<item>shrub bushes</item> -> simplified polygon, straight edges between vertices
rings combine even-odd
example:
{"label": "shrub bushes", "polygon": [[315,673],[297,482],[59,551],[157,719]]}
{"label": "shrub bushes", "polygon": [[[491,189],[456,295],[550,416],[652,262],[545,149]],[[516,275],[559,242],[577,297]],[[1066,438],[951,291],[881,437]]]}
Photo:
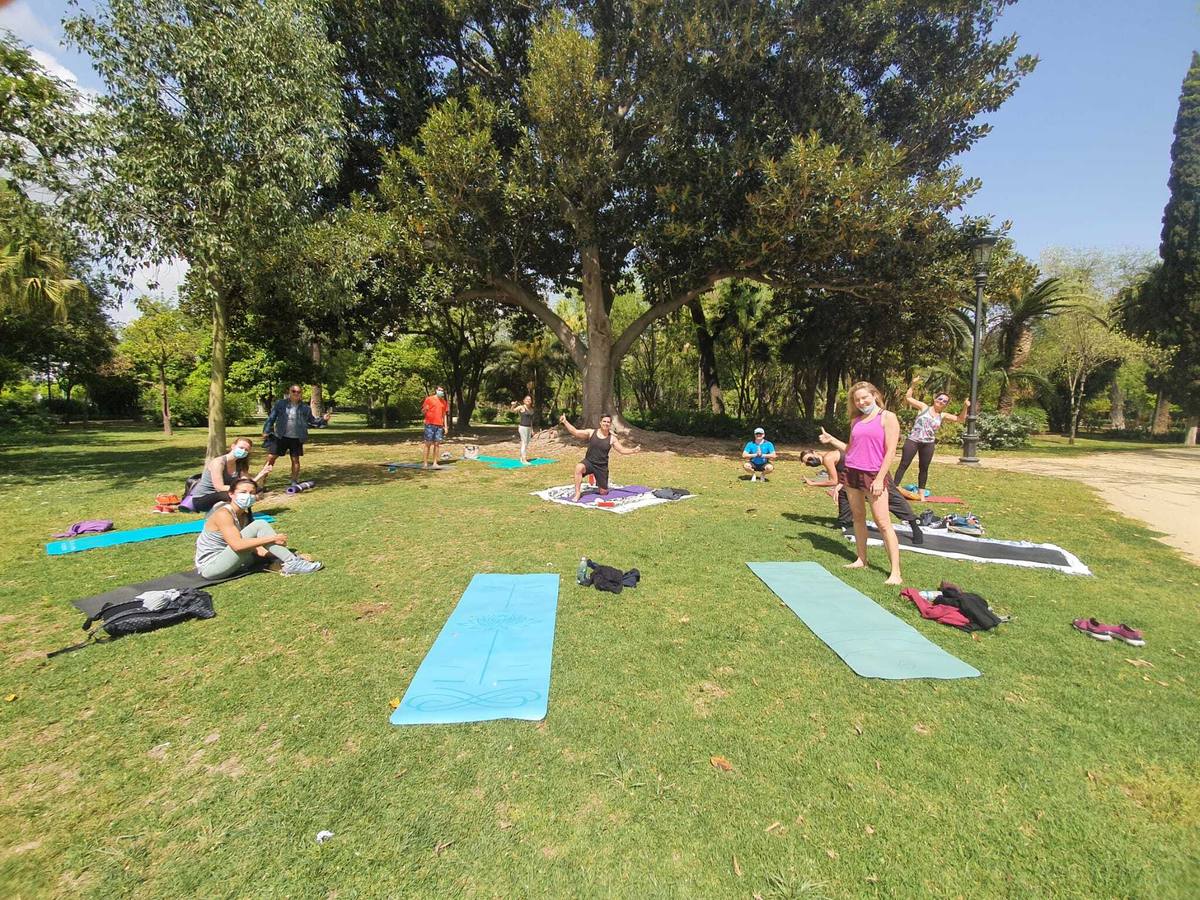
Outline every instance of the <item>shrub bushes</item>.
{"label": "shrub bushes", "polygon": [[[170,403],[172,424],[176,426],[203,427],[208,425],[208,381],[190,380],[181,389],[169,388],[168,393]],[[248,394],[227,391],[224,400],[226,424],[230,427],[253,424],[256,405],[254,398]],[[161,424],[161,399],[158,387],[146,387],[141,392],[139,403],[142,414],[150,424]]]}
{"label": "shrub bushes", "polygon": [[1034,433],[1036,423],[1032,418],[1016,413],[1008,417],[993,413],[981,413],[978,418],[978,426],[980,438],[979,444],[981,448],[994,450],[1017,449],[1028,445],[1029,437]]}
{"label": "shrub bushes", "polygon": [[9,396],[0,399],[0,436],[17,433],[51,433],[54,427],[52,419],[46,412],[42,404],[29,398]]}
{"label": "shrub bushes", "polygon": [[1032,405],[1034,406],[1020,406],[1015,410],[1015,414],[1030,421],[1032,424],[1034,434],[1042,434],[1050,431],[1049,418],[1048,414],[1045,409],[1040,406]]}

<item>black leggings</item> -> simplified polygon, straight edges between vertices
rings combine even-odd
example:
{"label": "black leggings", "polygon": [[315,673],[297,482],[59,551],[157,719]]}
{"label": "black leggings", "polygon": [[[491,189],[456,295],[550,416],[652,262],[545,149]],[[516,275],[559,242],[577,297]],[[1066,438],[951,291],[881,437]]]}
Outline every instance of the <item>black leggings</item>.
{"label": "black leggings", "polygon": [[901,484],[905,472],[915,456],[918,457],[919,472],[918,485],[920,489],[924,489],[927,482],[929,467],[934,456],[935,442],[928,442],[920,443],[908,438],[903,445],[901,459],[894,478],[897,484]]}
{"label": "black leggings", "polygon": [[220,502],[230,502],[231,499],[228,491],[217,491],[198,497],[192,497],[192,505],[197,512],[207,512]]}
{"label": "black leggings", "polygon": [[[909,501],[900,494],[895,484],[891,483],[887,488],[889,510],[895,517],[904,522],[910,522],[917,517]],[[838,515],[838,524],[844,528],[853,528],[853,521],[852,512],[847,491],[844,485],[837,493]],[[869,497],[867,512],[870,514]]]}

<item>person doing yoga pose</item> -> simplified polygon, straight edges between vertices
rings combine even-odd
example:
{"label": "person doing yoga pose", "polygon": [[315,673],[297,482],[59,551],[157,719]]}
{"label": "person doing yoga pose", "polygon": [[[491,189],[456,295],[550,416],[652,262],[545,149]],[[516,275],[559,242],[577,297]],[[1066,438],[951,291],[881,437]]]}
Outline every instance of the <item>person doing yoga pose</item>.
{"label": "person doing yoga pose", "polygon": [[964,401],[963,411],[957,415],[944,412],[951,399],[944,391],[936,395],[932,405],[928,405],[912,396],[921,379],[916,378],[905,393],[905,402],[919,411],[909,435],[903,445],[900,463],[896,471],[895,482],[902,483],[905,472],[915,456],[918,460],[918,487],[924,491],[927,482],[929,467],[934,455],[936,440],[936,433],[943,421],[964,422],[970,406],[970,399]]}
{"label": "person doing yoga pose", "polygon": [[[805,485],[830,488],[828,493],[836,499],[838,512],[836,524],[844,530],[853,529],[853,519],[848,497],[838,478],[845,468],[843,460],[846,444],[830,436],[830,449],[821,451],[813,450],[804,451],[801,456],[802,462],[812,468],[825,467],[826,479],[821,481],[805,477]],[[887,486],[889,512],[898,519],[911,525],[913,544],[921,544],[925,541],[919,525],[919,518],[908,501],[900,492],[897,486],[893,483]]]}
{"label": "person doing yoga pose", "polygon": [[287,535],[276,533],[268,522],[253,519],[251,509],[258,493],[258,484],[247,476],[233,478],[230,490],[232,503],[222,502],[213,507],[196,542],[195,563],[197,573],[206,578],[223,578],[249,567],[262,557],[273,556],[283,563],[281,573],[286,576],[312,573],[322,568],[322,563],[302,559],[286,547]]}
{"label": "person doing yoga pose", "polygon": [[528,452],[533,432],[535,409],[533,400],[530,395],[526,395],[521,403],[513,403],[511,409],[519,414],[518,430],[520,441],[520,462],[524,465],[529,465]]}
{"label": "person doing yoga pose", "polygon": [[[248,477],[249,467],[249,454],[253,445],[249,438],[238,438],[233,443],[228,453],[215,457],[207,463],[199,480],[191,492],[191,504],[196,512],[207,512],[219,503],[230,501],[230,484],[236,477]],[[253,479],[260,488],[273,467],[269,461]]]}
{"label": "person doing yoga pose", "polygon": [[608,466],[610,449],[616,449],[621,455],[630,455],[641,451],[639,447],[626,448],[612,432],[612,416],[607,414],[601,416],[598,429],[576,429],[563,414],[560,418],[561,423],[571,435],[578,439],[587,441],[587,448],[584,460],[576,465],[574,476],[574,493],[573,502],[578,502],[581,496],[583,478],[588,475],[593,476],[600,495],[608,494],[609,476]]}
{"label": "person doing yoga pose", "polygon": [[[866,506],[869,501],[874,519],[889,556],[890,572],[885,584],[902,584],[898,541],[888,514],[888,486],[891,481],[888,463],[894,454],[899,437],[899,422],[895,414],[882,408],[883,397],[874,385],[861,380],[850,387],[850,438],[847,444],[840,481],[848,495],[853,519],[857,559],[846,568],[863,568],[867,566],[866,552],[867,546]],[[837,440],[822,428],[819,439],[822,444],[832,444]]]}

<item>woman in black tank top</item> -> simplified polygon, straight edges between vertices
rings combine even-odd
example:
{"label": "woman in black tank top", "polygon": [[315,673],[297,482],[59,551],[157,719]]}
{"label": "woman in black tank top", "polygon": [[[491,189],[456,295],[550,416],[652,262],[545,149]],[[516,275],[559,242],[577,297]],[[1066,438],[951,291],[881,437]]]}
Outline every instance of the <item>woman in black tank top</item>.
{"label": "woman in black tank top", "polygon": [[601,417],[599,427],[595,429],[577,429],[563,416],[559,419],[569,433],[578,439],[588,441],[584,460],[575,466],[575,487],[574,502],[579,502],[582,492],[583,478],[588,475],[593,476],[600,494],[607,494],[609,483],[609,456],[612,449],[623,455],[629,455],[640,451],[640,447],[624,447],[611,429],[612,417],[606,414]]}
{"label": "woman in black tank top", "polygon": [[518,430],[520,443],[520,462],[525,465],[529,465],[528,450],[532,437],[534,418],[534,404],[531,396],[527,395],[520,404],[513,402],[511,409],[519,414]]}

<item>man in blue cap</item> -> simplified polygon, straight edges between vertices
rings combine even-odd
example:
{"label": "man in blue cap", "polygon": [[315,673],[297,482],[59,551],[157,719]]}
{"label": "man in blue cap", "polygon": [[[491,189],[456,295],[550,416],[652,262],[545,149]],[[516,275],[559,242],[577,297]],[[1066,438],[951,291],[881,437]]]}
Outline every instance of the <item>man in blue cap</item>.
{"label": "man in blue cap", "polygon": [[745,461],[743,467],[751,476],[750,481],[755,481],[761,476],[763,482],[768,481],[767,477],[773,470],[773,462],[777,455],[773,444],[765,439],[765,430],[761,426],[754,429],[754,439],[745,445],[742,456]]}

